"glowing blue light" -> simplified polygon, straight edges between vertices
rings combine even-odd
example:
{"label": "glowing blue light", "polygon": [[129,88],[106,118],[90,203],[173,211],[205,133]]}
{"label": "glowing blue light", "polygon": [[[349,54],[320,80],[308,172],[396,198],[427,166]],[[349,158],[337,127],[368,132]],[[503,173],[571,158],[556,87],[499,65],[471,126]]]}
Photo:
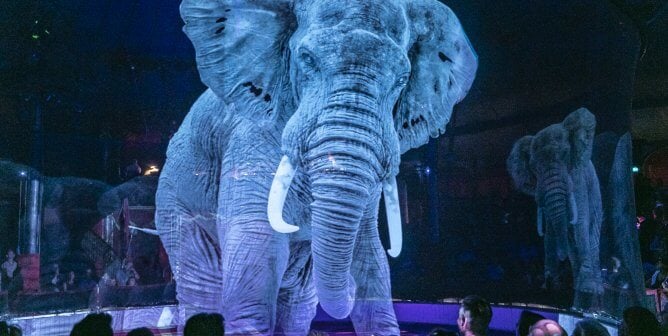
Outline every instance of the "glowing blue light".
{"label": "glowing blue light", "polygon": [[639,167],[635,166],[632,167],[632,172],[634,173],[638,173],[639,171]]}

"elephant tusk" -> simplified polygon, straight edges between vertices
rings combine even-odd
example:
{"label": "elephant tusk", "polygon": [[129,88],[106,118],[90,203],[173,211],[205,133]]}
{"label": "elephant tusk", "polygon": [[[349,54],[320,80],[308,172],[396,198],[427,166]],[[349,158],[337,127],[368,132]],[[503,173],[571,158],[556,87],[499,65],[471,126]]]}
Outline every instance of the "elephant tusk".
{"label": "elephant tusk", "polygon": [[537,228],[538,234],[541,238],[542,237],[544,236],[543,219],[543,212],[542,207],[538,207],[537,214]]}
{"label": "elephant tusk", "polygon": [[569,200],[571,209],[571,219],[570,224],[574,225],[577,223],[578,219],[578,210],[577,205],[574,194],[572,191],[569,196]]}
{"label": "elephant tusk", "polygon": [[402,249],[402,233],[400,208],[396,178],[392,177],[386,180],[383,184],[383,191],[389,232],[390,242],[390,247],[387,251],[390,256],[395,258],[398,257]]}
{"label": "elephant tusk", "polygon": [[141,228],[136,226],[130,225],[128,225],[128,228],[136,230],[152,235],[159,236],[158,231],[155,229]]}
{"label": "elephant tusk", "polygon": [[285,222],[282,217],[284,204],[292,181],[295,174],[295,170],[287,156],[283,156],[274,176],[269,194],[267,209],[268,219],[271,226],[275,231],[282,233],[291,233],[300,230],[298,226],[292,225]]}

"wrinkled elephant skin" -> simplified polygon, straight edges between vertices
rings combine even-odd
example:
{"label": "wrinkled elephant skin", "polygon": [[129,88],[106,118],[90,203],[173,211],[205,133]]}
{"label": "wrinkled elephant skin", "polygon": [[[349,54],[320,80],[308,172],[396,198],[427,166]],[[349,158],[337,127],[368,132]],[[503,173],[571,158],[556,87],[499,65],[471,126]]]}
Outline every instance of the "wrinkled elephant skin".
{"label": "wrinkled elephant skin", "polygon": [[[276,330],[298,335],[307,334],[317,303],[334,318],[351,317],[357,332],[396,336],[399,332],[392,305],[387,256],[380,243],[377,222],[381,193],[384,188],[389,210],[397,209],[394,177],[398,172],[400,154],[443,133],[455,104],[462,100],[473,83],[478,59],[453,12],[436,0],[408,1],[351,0],[347,1],[232,0],[218,1],[185,0],[181,5],[184,30],[194,45],[200,76],[209,89],[197,100],[170,143],[156,198],[156,224],[177,279],[177,298],[185,315],[203,311],[222,312],[228,334],[271,334]],[[390,253],[398,255],[401,240],[395,227]],[[390,218],[391,226],[401,222]]]}

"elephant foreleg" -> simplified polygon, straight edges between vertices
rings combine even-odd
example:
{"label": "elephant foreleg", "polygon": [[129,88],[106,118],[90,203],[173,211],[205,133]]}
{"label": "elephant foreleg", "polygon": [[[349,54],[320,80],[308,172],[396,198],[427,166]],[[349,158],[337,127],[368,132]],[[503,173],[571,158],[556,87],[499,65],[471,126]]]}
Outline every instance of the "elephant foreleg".
{"label": "elephant foreleg", "polygon": [[600,197],[596,197],[596,192],[589,187],[591,177],[586,167],[578,167],[571,172],[575,187],[574,195],[578,204],[583,204],[578,209],[578,222],[572,226],[572,239],[574,250],[571,259],[574,271],[574,285],[575,289],[574,306],[585,309],[596,308],[602,289],[602,282],[600,274],[599,253],[600,219],[594,216],[596,204],[591,199],[599,199],[598,205],[600,209]]}
{"label": "elephant foreleg", "polygon": [[236,128],[240,138],[234,138],[228,151],[235,155],[228,155],[223,162],[220,181],[218,224],[222,250],[223,294],[222,303],[227,335],[250,335],[254,334],[267,335],[273,334],[276,323],[276,304],[283,275],[287,267],[290,252],[288,236],[274,231],[269,224],[266,210],[268,193],[272,180],[272,173],[278,163],[277,145],[271,145],[269,141],[261,141],[259,137],[251,144],[241,136],[245,134],[265,134],[253,129],[254,125],[247,125],[250,129]]}
{"label": "elephant foreleg", "polygon": [[281,277],[286,267],[289,252],[287,238],[280,236],[273,231],[267,222],[254,220],[249,222],[232,224],[226,233],[225,242],[223,246],[223,313],[226,323],[226,335],[267,335],[272,334],[275,326],[276,306]]}
{"label": "elephant foreleg", "polygon": [[182,228],[178,230],[181,235],[180,250],[169,257],[178,256],[177,267],[174,272],[177,283],[177,298],[179,302],[179,307],[187,318],[192,315],[203,312],[214,313],[220,312],[221,302],[221,285],[222,281],[220,259],[221,259],[220,250],[214,238],[202,227],[209,224],[203,224],[199,222],[214,221],[214,219],[181,216],[178,220]]}
{"label": "elephant foreleg", "polygon": [[220,250],[215,229],[215,192],[208,191],[215,188],[209,183],[200,183],[215,171],[214,163],[200,155],[195,154],[192,148],[189,127],[192,115],[188,115],[181,130],[171,140],[168,152],[168,160],[161,174],[159,186],[156,195],[156,211],[155,222],[163,245],[169,257],[170,264],[176,285],[177,297],[183,319],[197,312],[220,312],[221,280]]}
{"label": "elephant foreleg", "polygon": [[311,321],[315,317],[317,302],[313,281],[311,247],[310,241],[298,241],[290,243],[290,256],[287,269],[284,275],[279,294],[277,305],[277,321],[278,325],[286,335],[307,335],[310,329]]}
{"label": "elephant foreleg", "polygon": [[351,313],[351,319],[358,335],[399,335],[399,330],[391,298],[390,273],[386,254],[379,237],[377,224],[378,204],[378,199],[366,210],[360,226],[356,241],[351,272],[356,284],[357,288],[354,308]]}

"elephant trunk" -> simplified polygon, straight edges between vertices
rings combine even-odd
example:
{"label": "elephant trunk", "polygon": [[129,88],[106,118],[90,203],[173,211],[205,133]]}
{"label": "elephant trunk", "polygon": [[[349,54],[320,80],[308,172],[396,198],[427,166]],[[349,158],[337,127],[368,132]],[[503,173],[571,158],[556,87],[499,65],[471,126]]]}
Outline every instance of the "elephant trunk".
{"label": "elephant trunk", "polygon": [[546,235],[549,235],[551,240],[554,241],[556,246],[550,247],[556,249],[556,251],[546,251],[546,253],[556,253],[559,260],[563,260],[567,257],[568,251],[568,226],[574,219],[572,214],[576,212],[576,209],[572,209],[575,205],[572,201],[572,186],[565,167],[555,165],[546,170],[544,174],[540,174],[538,184],[538,191],[537,195],[541,218],[538,220],[544,220],[544,227],[542,228]]}
{"label": "elephant trunk", "polygon": [[387,173],[387,169],[383,164],[386,160],[381,138],[378,133],[378,110],[375,98],[370,94],[351,88],[334,89],[314,131],[308,137],[304,162],[311,181],[313,200],[311,206],[313,263],[316,291],[322,307],[330,316],[337,318],[344,318],[350,314],[354,304],[356,285],[350,272],[357,233],[364,211],[375,194],[380,193],[380,182]]}
{"label": "elephant trunk", "polygon": [[366,187],[347,176],[337,174],[326,178],[318,178],[313,183],[314,200],[311,206],[312,216],[312,239],[313,263],[316,289],[321,306],[330,315],[335,318],[344,318],[349,315],[354,303],[356,285],[350,274],[353,250],[357,233],[364,209],[369,200],[369,194]]}

